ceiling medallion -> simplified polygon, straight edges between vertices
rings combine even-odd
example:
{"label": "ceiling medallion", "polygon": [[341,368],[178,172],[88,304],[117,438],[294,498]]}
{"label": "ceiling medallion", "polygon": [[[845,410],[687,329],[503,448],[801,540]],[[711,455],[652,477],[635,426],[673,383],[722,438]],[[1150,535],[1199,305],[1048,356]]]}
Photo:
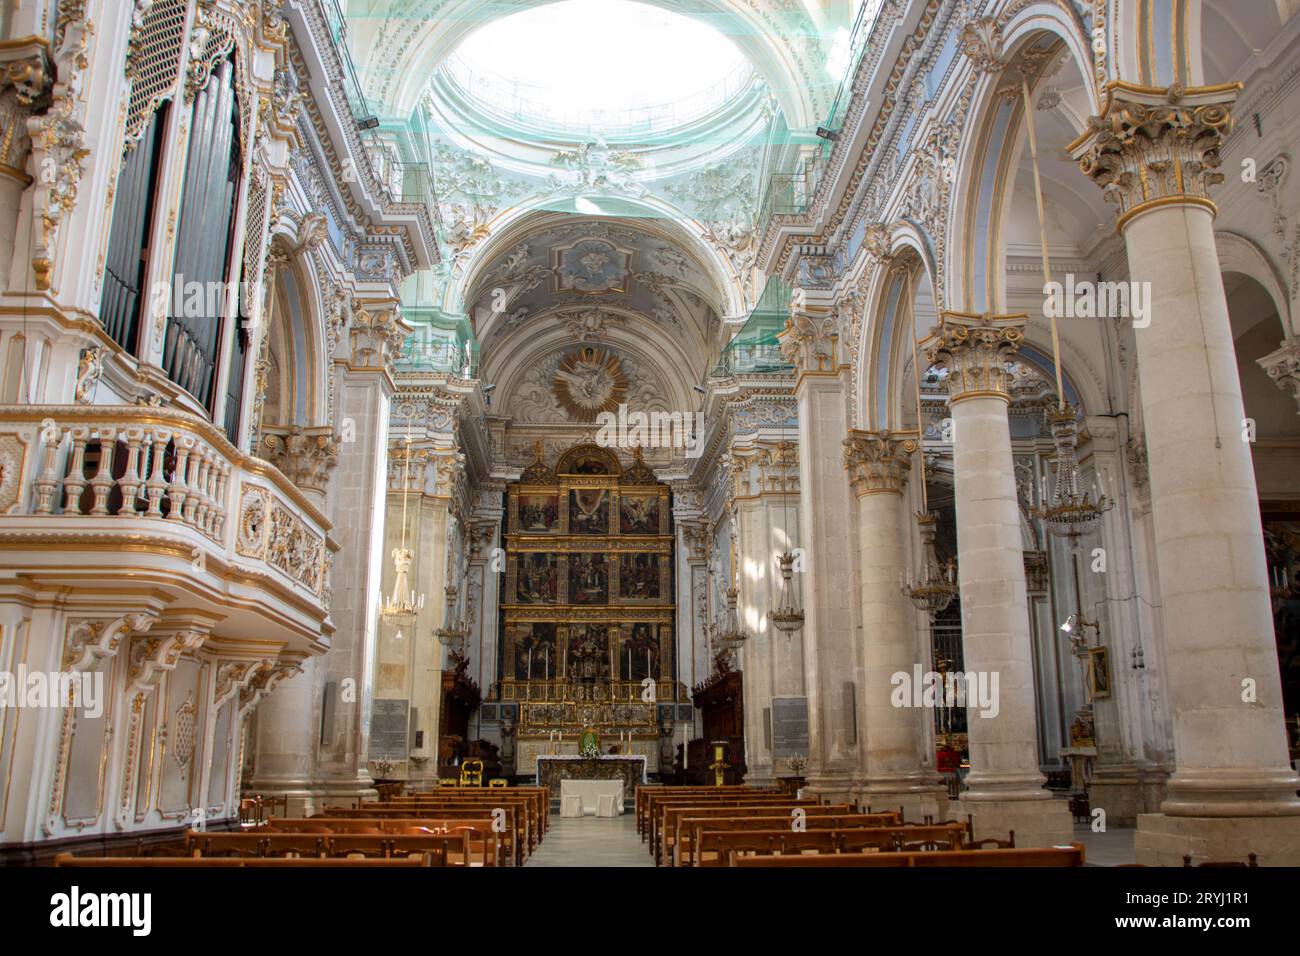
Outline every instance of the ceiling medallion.
{"label": "ceiling medallion", "polygon": [[555,250],[555,271],[558,291],[570,291],[590,295],[627,292],[626,283],[631,264],[631,253],[601,239],[584,238],[567,247]]}
{"label": "ceiling medallion", "polygon": [[581,422],[594,422],[601,412],[615,412],[626,399],[629,381],[620,358],[603,348],[586,346],[564,356],[556,369],[552,383],[552,390],[559,405],[571,419]]}

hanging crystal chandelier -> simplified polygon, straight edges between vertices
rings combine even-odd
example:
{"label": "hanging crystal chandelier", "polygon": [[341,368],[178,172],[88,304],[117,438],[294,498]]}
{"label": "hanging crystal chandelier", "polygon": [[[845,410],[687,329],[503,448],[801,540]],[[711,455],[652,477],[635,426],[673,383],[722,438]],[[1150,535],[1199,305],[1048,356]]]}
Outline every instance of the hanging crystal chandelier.
{"label": "hanging crystal chandelier", "polygon": [[906,579],[901,581],[902,591],[918,610],[934,615],[946,610],[958,593],[955,565],[951,558],[946,565],[941,565],[938,558],[936,545],[938,513],[922,511],[915,514],[922,548],[922,563],[918,574],[914,580]]}
{"label": "hanging crystal chandelier", "polygon": [[1050,496],[1044,493],[1038,507],[1030,510],[1031,516],[1042,521],[1046,529],[1054,536],[1073,538],[1096,531],[1100,526],[1102,515],[1113,507],[1113,502],[1094,487],[1090,490],[1084,488],[1076,454],[1078,426],[1075,408],[1064,402],[1049,418],[1056,454],[1055,480]]}
{"label": "hanging crystal chandelier", "polygon": [[415,591],[409,584],[409,575],[414,553],[406,547],[406,517],[411,451],[411,438],[409,431],[405,439],[406,451],[403,479],[403,499],[401,545],[391,552],[396,570],[392,594],[384,598],[380,608],[380,615],[385,621],[399,625],[395,637],[399,641],[403,639],[401,625],[412,621],[424,605],[424,595]]}
{"label": "hanging crystal chandelier", "polygon": [[804,611],[795,604],[793,581],[794,553],[788,550],[778,557],[781,569],[781,586],[777,608],[767,612],[767,617],[777,629],[790,638],[794,632],[802,628],[805,616]]}

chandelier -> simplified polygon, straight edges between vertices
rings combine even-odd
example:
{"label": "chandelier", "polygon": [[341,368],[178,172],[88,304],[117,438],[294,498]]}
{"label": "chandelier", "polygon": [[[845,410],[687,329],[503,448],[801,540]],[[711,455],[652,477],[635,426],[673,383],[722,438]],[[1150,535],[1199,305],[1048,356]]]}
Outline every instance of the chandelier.
{"label": "chandelier", "polygon": [[804,611],[794,603],[794,590],[792,581],[795,556],[792,551],[786,551],[778,557],[781,569],[781,584],[778,607],[767,612],[767,617],[775,627],[789,637],[804,625]]}
{"label": "chandelier", "polygon": [[455,616],[455,609],[458,603],[458,588],[454,585],[449,585],[445,588],[446,602],[445,625],[434,630],[434,634],[447,649],[454,662],[458,663],[464,658],[465,642],[473,626],[473,611],[472,606],[467,607],[463,615]]}
{"label": "chandelier", "polygon": [[720,665],[731,660],[737,651],[749,638],[749,634],[740,626],[737,608],[739,589],[733,586],[726,590],[726,608],[720,622],[704,625],[706,638],[714,649],[714,659]]}
{"label": "chandelier", "polygon": [[916,608],[931,615],[935,615],[947,609],[958,592],[954,562],[950,559],[946,565],[941,565],[937,555],[936,541],[938,516],[936,512],[920,511],[915,514],[922,548],[922,563],[918,574],[914,580],[904,578],[900,581],[903,594],[908,597]]}
{"label": "chandelier", "polygon": [[[796,558],[794,550],[787,547],[778,557],[781,571],[781,583],[777,607],[767,612],[767,619],[789,639],[803,626],[805,617],[803,609],[796,604],[796,590],[793,584],[793,574]],[[786,540],[789,541],[788,489],[791,469],[796,462],[793,443],[783,441],[778,449],[777,461],[782,467],[781,480],[782,486],[783,512],[786,512]]]}
{"label": "chandelier", "polygon": [[1073,538],[1096,531],[1100,526],[1102,515],[1113,507],[1113,502],[1105,495],[1099,493],[1095,485],[1090,489],[1084,488],[1076,453],[1078,426],[1075,408],[1064,402],[1049,418],[1056,455],[1055,482],[1049,497],[1046,493],[1046,482],[1044,478],[1042,499],[1038,507],[1030,510],[1031,516],[1042,521],[1046,529],[1054,536]]}
{"label": "chandelier", "polygon": [[[900,583],[903,594],[908,597],[916,608],[932,617],[946,610],[958,593],[955,564],[951,558],[945,566],[940,564],[936,547],[938,513],[928,510],[927,472],[925,454],[925,424],[920,387],[921,371],[919,343],[913,330],[914,399],[917,423],[917,444],[920,461],[920,486],[921,510],[915,513],[921,545],[922,564],[915,579],[910,579],[900,572]],[[910,282],[904,282],[906,308],[910,309]]]}
{"label": "chandelier", "polygon": [[401,545],[392,551],[395,570],[393,592],[384,598],[380,608],[381,617],[386,621],[397,624],[396,640],[403,640],[401,625],[412,621],[424,605],[424,595],[415,591],[409,584],[409,573],[414,553],[406,547],[406,517],[411,451],[411,438],[409,430],[405,440],[406,450],[402,488],[403,494]]}

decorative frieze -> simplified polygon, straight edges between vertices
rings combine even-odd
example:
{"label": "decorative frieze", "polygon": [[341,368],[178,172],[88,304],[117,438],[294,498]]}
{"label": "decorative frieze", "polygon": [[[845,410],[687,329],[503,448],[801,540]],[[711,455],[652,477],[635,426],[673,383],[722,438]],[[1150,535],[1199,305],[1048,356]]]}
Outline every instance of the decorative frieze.
{"label": "decorative frieze", "polygon": [[902,493],[910,473],[910,457],[917,447],[915,437],[899,436],[887,431],[876,432],[853,430],[844,442],[844,463],[851,485],[858,496],[884,492]]}
{"label": "decorative frieze", "polygon": [[1090,118],[1087,129],[1067,148],[1083,172],[1103,189],[1106,199],[1120,206],[1119,228],[1135,213],[1155,205],[1174,203],[1200,204],[1214,210],[1208,188],[1222,182],[1220,148],[1234,126],[1231,111],[1241,84],[1187,89],[1177,85],[1164,89],[1145,87],[1114,81],[1108,87],[1101,115]]}
{"label": "decorative frieze", "polygon": [[986,313],[981,315],[944,311],[941,315],[941,324],[935,328],[923,344],[927,361],[947,371],[946,381],[950,403],[968,398],[993,396],[1009,401],[1013,374],[1012,363],[1024,336],[1024,326],[1027,317],[1023,314],[996,316]]}

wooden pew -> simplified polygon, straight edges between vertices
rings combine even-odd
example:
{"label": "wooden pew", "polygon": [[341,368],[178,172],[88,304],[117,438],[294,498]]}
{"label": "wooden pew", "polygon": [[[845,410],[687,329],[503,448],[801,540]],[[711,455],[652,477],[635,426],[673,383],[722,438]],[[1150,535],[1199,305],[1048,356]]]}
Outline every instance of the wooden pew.
{"label": "wooden pew", "polygon": [[687,807],[766,806],[790,808],[796,805],[809,806],[817,805],[817,800],[796,801],[784,794],[720,795],[689,795],[681,797],[663,798],[653,798],[650,802],[649,838],[652,845],[652,853],[662,838],[662,827],[665,815],[670,809]]}
{"label": "wooden pew", "polygon": [[[263,828],[244,832],[207,834],[191,831],[187,835],[187,846],[191,856],[203,858],[282,858],[292,856],[312,858],[335,858],[356,855],[380,859],[423,853],[430,854],[432,866],[474,865],[472,839],[477,835],[465,828],[443,834],[408,834],[395,832],[312,834],[273,832]],[[485,852],[479,865],[490,865]]]}
{"label": "wooden pew", "polygon": [[[722,831],[708,829],[696,830],[699,848],[695,866],[725,866],[732,852],[748,852],[791,855],[805,853],[823,853],[896,852],[914,828],[886,827],[864,827],[844,829],[810,829],[803,832],[793,832],[787,828],[762,830],[738,829]],[[927,828],[924,836],[949,850],[962,850],[963,827],[961,823]]]}
{"label": "wooden pew", "polygon": [[[693,850],[703,832],[729,832],[739,830],[769,830],[789,832],[791,817],[787,814],[778,816],[716,817],[687,817],[682,822],[683,832],[689,832],[689,841],[684,840],[681,853],[672,865],[701,865],[695,858]],[[852,812],[831,814],[814,814],[805,817],[804,824],[807,830],[837,830],[841,831],[876,830],[898,827],[897,814],[892,812],[868,814]],[[716,860],[712,865],[726,865],[725,856]],[[893,839],[885,849],[892,849]]]}
{"label": "wooden pew", "polygon": [[776,788],[754,788],[743,785],[709,786],[685,786],[637,785],[634,792],[636,829],[644,842],[648,833],[649,825],[649,803],[652,798],[676,795],[709,794],[740,794],[777,793]]}
{"label": "wooden pew", "polygon": [[1084,846],[1078,842],[1066,847],[1010,849],[990,849],[902,853],[891,852],[776,855],[766,856],[732,854],[728,865],[738,867],[799,867],[803,866],[828,867],[1064,867],[1083,866],[1085,861]]}
{"label": "wooden pew", "polygon": [[[484,816],[484,807],[461,807],[438,806],[384,810],[376,809],[360,810],[339,808],[327,810],[311,820],[348,819],[391,820],[409,818],[414,810],[416,816],[436,816],[448,819],[460,818],[481,821]],[[504,838],[507,857],[517,866],[522,864],[525,855],[526,837],[526,823],[522,819],[517,807],[505,805],[506,819],[505,831],[499,835]]]}
{"label": "wooden pew", "polygon": [[386,859],[366,858],[248,858],[226,857],[80,857],[65,852],[55,856],[54,866],[66,868],[129,868],[142,867],[183,868],[282,868],[311,867],[340,868],[414,868],[431,866],[430,856]]}
{"label": "wooden pew", "polygon": [[[536,787],[516,787],[491,789],[458,788],[453,791],[425,791],[399,796],[381,804],[386,807],[400,808],[425,805],[451,799],[459,799],[463,801],[481,801],[490,806],[497,806],[501,800],[524,800],[529,810],[532,825],[539,841],[549,826],[549,787],[540,786]],[[360,810],[375,803],[367,802],[358,806]]]}
{"label": "wooden pew", "polygon": [[675,859],[675,849],[684,840],[689,840],[689,830],[683,832],[679,827],[679,821],[688,818],[770,816],[776,811],[792,821],[792,810],[803,809],[805,817],[828,814],[850,812],[850,805],[820,805],[813,801],[790,801],[788,797],[784,803],[768,802],[736,806],[730,804],[706,806],[691,804],[683,805],[671,804],[664,807],[660,813],[659,833],[660,837],[656,844],[656,864],[672,863]]}
{"label": "wooden pew", "polygon": [[690,797],[700,797],[703,801],[722,800],[739,797],[767,797],[778,798],[783,796],[789,799],[789,795],[774,789],[761,789],[742,786],[727,786],[723,787],[638,787],[641,801],[638,811],[637,828],[643,842],[653,838],[652,831],[656,808],[664,802],[678,800]]}
{"label": "wooden pew", "polygon": [[515,818],[523,823],[522,835],[526,842],[525,847],[528,853],[533,852],[543,838],[542,818],[535,799],[531,796],[515,796],[492,800],[478,797],[467,798],[450,796],[441,798],[432,797],[415,801],[378,804],[370,803],[363,805],[362,810],[403,810],[421,814],[435,813],[441,808],[461,810],[471,809],[490,816],[497,807],[513,809]]}
{"label": "wooden pew", "polygon": [[434,818],[422,817],[418,818],[356,819],[312,818],[300,819],[272,817],[261,830],[246,831],[251,833],[280,832],[291,833],[300,832],[350,834],[357,835],[376,828],[388,836],[436,837],[464,835],[469,847],[467,855],[453,857],[452,864],[462,861],[469,866],[497,866],[510,855],[502,850],[501,835],[493,830],[493,821],[485,819]]}

